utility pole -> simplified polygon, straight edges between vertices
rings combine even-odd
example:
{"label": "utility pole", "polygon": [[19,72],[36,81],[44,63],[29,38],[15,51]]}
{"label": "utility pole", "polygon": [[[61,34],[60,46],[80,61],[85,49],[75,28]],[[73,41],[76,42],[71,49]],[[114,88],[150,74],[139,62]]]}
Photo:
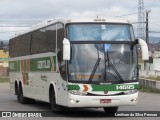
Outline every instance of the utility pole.
{"label": "utility pole", "polygon": [[[148,23],[149,19],[148,21],[148,15],[150,11],[151,13],[151,10],[147,10],[146,13],[146,42],[149,46],[149,27]],[[149,61],[145,61],[144,66],[145,66],[146,74],[147,78],[149,75]]]}
{"label": "utility pole", "polygon": [[145,34],[144,36],[145,33],[144,24],[144,13],[145,15],[144,10],[144,0],[138,0],[138,20],[137,33],[137,38],[145,39],[143,38],[145,38]]}
{"label": "utility pole", "polygon": [[148,25],[149,27],[148,22],[148,15],[150,11],[151,13],[151,10],[147,10],[146,13],[146,43],[149,44],[149,30]]}

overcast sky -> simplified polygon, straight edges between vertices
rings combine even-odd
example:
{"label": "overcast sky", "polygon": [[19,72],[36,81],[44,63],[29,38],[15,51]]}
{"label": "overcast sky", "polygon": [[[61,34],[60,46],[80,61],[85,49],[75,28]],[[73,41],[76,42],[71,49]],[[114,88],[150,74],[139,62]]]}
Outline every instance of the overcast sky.
{"label": "overcast sky", "polygon": [[[77,16],[81,17],[86,16],[102,16],[115,17],[128,14],[137,13],[138,11],[138,0],[0,0],[0,39],[7,40],[15,34],[15,32],[28,29],[30,27],[26,27],[37,23],[39,21],[43,21],[47,19],[57,18],[68,17]],[[147,9],[151,10],[150,14],[150,28],[152,31],[156,31],[160,32],[160,0],[144,0],[144,6],[145,10]],[[135,14],[126,16],[120,17],[117,18],[126,19],[132,22],[137,22],[138,20],[138,14]],[[160,36],[160,33],[152,33],[152,35],[156,36]],[[11,26],[27,26],[25,27],[9,27]],[[135,27],[135,32],[136,30],[136,25]]]}

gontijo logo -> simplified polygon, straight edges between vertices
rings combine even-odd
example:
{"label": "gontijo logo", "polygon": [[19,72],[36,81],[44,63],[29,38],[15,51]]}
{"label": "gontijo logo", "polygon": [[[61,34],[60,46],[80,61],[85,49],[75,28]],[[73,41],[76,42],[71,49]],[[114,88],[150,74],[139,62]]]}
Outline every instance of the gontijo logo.
{"label": "gontijo logo", "polygon": [[40,69],[44,69],[48,68],[46,69],[50,68],[50,60],[45,60],[41,61],[38,61],[37,64],[37,68]]}

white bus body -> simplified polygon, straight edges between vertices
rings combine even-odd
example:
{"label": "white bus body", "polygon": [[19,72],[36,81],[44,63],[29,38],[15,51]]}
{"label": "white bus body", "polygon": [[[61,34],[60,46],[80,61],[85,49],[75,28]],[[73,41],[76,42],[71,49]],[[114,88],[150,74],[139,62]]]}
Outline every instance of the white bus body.
{"label": "white bus body", "polygon": [[[38,100],[51,103],[52,110],[56,112],[60,110],[59,106],[74,107],[102,107],[106,112],[110,109],[113,113],[117,111],[118,106],[131,105],[136,105],[138,98],[138,75],[137,58],[136,43],[134,39],[134,35],[130,24],[124,21],[106,18],[103,19],[99,18],[92,19],[91,17],[86,19],[75,19],[51,20],[48,22],[33,28],[28,31],[11,39],[9,44],[10,48],[10,56],[9,63],[10,89],[12,93],[16,94],[19,102],[24,103],[30,102],[36,100]],[[63,38],[69,40],[69,56],[66,60],[63,49],[66,50],[63,45]],[[95,40],[91,37],[98,33],[99,31],[102,37]],[[113,36],[120,37],[120,33],[129,38],[114,38]],[[87,31],[91,31],[98,30],[96,33],[87,33]],[[145,53],[147,50],[147,45],[143,44]],[[83,37],[82,34],[88,34]]]}

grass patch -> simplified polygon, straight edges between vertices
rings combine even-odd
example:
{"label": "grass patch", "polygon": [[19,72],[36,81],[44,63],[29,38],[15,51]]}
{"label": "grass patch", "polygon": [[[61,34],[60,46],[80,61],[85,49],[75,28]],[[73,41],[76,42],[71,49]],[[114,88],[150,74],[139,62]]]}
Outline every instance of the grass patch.
{"label": "grass patch", "polygon": [[9,77],[0,77],[0,83],[9,82]]}
{"label": "grass patch", "polygon": [[155,88],[147,87],[145,86],[141,86],[139,90],[139,91],[144,92],[149,92],[156,93],[160,93],[160,90]]}
{"label": "grass patch", "polygon": [[156,77],[146,77],[141,79],[147,79],[160,81],[160,76]]}
{"label": "grass patch", "polygon": [[157,80],[160,81],[160,76],[156,77],[147,77],[147,79]]}

